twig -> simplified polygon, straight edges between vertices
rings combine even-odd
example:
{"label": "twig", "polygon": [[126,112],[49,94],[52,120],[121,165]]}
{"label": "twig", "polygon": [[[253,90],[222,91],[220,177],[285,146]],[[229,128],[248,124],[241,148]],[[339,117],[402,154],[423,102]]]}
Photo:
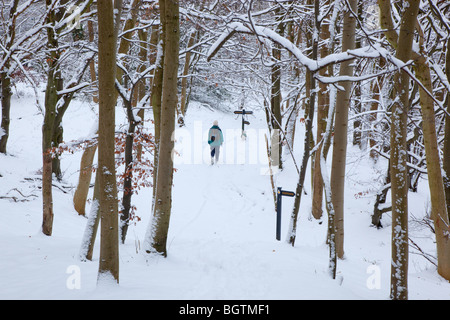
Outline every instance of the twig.
{"label": "twig", "polygon": [[437,267],[437,263],[434,261],[430,259],[432,259],[436,260],[436,257],[433,256],[424,252],[410,237],[408,237],[410,244],[410,246],[414,248],[421,253],[417,253],[411,252],[414,254],[418,254],[422,256],[431,263],[435,266]]}

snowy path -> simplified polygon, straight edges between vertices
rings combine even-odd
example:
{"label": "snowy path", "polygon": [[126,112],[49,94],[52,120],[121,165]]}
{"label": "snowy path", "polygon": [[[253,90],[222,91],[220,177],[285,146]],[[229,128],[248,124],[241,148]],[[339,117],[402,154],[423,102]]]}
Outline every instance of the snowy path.
{"label": "snowy path", "polygon": [[[196,162],[195,155],[186,151],[186,145],[178,146],[182,155],[189,154],[190,158],[178,165],[174,180],[173,208],[168,243],[168,258],[164,262],[157,258],[148,262],[151,269],[159,269],[163,263],[166,269],[159,274],[167,275],[172,265],[177,268],[178,272],[171,273],[171,282],[178,284],[176,292],[168,293],[169,297],[185,299],[290,299],[333,298],[338,293],[331,289],[348,291],[327,276],[327,250],[323,243],[325,226],[316,229],[316,235],[306,240],[306,244],[315,244],[311,247],[304,247],[299,239],[301,249],[291,247],[284,242],[293,201],[290,197],[283,199],[282,242],[275,239],[276,215],[274,209],[273,196],[269,177],[264,174],[266,166],[266,153],[263,135],[266,125],[263,120],[252,119],[253,139],[242,140],[239,136],[240,119],[236,120],[234,116],[211,114],[186,124],[193,137],[196,131],[204,131],[204,136],[215,116],[221,116],[219,123],[224,132],[225,140],[219,165],[210,166],[208,156],[208,147],[202,149],[206,155],[202,163]],[[360,298],[350,291],[345,294],[349,298]],[[180,139],[178,143],[186,143],[186,134],[182,134],[184,141]],[[256,160],[250,156],[260,153]]]}

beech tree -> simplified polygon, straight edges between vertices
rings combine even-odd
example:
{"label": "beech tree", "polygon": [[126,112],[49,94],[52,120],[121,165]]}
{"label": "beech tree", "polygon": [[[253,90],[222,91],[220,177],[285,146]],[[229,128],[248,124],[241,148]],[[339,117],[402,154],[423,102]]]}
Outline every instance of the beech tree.
{"label": "beech tree", "polygon": [[[419,86],[419,92],[422,118],[423,136],[426,158],[429,187],[431,198],[431,213],[430,217],[434,223],[435,229],[438,266],[438,272],[446,279],[450,279],[450,241],[448,235],[449,230],[448,215],[445,200],[444,183],[440,163],[439,148],[437,140],[436,125],[436,117],[434,109],[434,100],[431,80],[429,60],[425,53],[423,41],[423,37],[419,37],[418,52],[415,48],[401,61],[406,61],[410,57],[414,60],[413,67],[415,74],[407,68],[403,68],[402,77],[415,79]],[[402,50],[406,50],[403,45],[402,31],[412,38],[415,29],[422,34],[422,29],[417,20],[417,12],[413,21],[406,21],[406,14],[403,23],[409,23],[405,28],[401,28],[399,34],[392,28],[393,24],[390,2],[380,1],[380,12],[382,27],[389,28],[385,33],[386,37],[399,55]],[[397,291],[391,293],[392,298],[406,298],[408,294],[402,296],[401,288]],[[398,172],[392,172],[393,164],[391,164],[391,184],[393,188],[394,185],[392,179],[399,179]],[[404,238],[403,251],[407,251],[408,240]],[[403,220],[402,225],[407,224],[407,217],[402,216]],[[401,227],[395,227],[396,233],[400,232]],[[402,201],[407,201],[406,196],[401,196]],[[392,196],[398,193],[391,189]],[[392,204],[392,210],[394,210],[394,198]],[[402,202],[396,201],[395,206]],[[403,97],[404,101],[408,101],[406,97]],[[395,249],[399,250],[399,243]],[[391,154],[391,162],[394,161]],[[402,175],[404,171],[401,165]],[[401,251],[397,256],[403,254]],[[402,80],[402,84],[407,80]],[[403,231],[402,235],[407,231]]]}
{"label": "beech tree", "polygon": [[157,253],[167,257],[167,249],[166,245],[169,227],[172,202],[173,162],[172,154],[174,145],[173,136],[178,98],[177,95],[177,80],[179,60],[179,40],[180,36],[179,15],[179,4],[177,0],[160,0],[160,14],[162,18],[163,32],[165,41],[164,46],[164,70],[163,74],[161,112],[161,124],[159,142],[157,178],[155,188],[156,188],[153,211],[153,216],[146,234],[146,251]]}
{"label": "beech tree", "polygon": [[98,32],[99,38],[98,42],[99,56],[98,70],[99,92],[99,130],[98,134],[99,206],[99,212],[101,219],[101,228],[100,253],[98,279],[99,282],[108,281],[119,282],[119,256],[118,205],[114,155],[115,129],[115,114],[116,98],[115,93],[116,59],[116,35],[114,31],[114,20],[113,5],[112,1],[99,1],[97,5],[98,11]]}
{"label": "beech tree", "polygon": [[[391,299],[408,299],[408,194],[407,157],[406,159],[407,151],[406,141],[407,131],[407,115],[410,101],[409,98],[409,85],[410,79],[407,71],[401,71],[395,75],[394,96],[399,97],[394,100],[392,107],[391,148],[390,166],[391,174],[392,214],[392,239],[391,294],[390,292]],[[409,61],[412,51],[412,46],[414,38],[414,31],[420,0],[409,1],[409,5],[404,7],[400,28],[396,53],[396,57],[404,62]],[[390,6],[389,2],[380,2],[380,5]]]}
{"label": "beech tree", "polygon": [[[335,114],[335,118],[332,161],[331,179],[331,196],[335,212],[336,236],[336,248],[338,257],[342,259],[344,255],[344,204],[345,176],[347,149],[348,117],[350,102],[350,94],[352,86],[351,82],[346,81],[340,84],[343,88],[337,92]],[[352,0],[347,2],[349,6],[345,6],[344,11],[342,41],[342,51],[344,52],[355,48],[355,34],[356,18],[354,14],[357,10],[357,0]],[[353,76],[353,62],[345,61],[340,64],[340,76]]]}
{"label": "beech tree", "polygon": [[[84,149],[80,163],[79,177],[77,186],[73,198],[74,209],[76,210],[79,215],[85,216],[85,209],[93,168],[93,162],[95,154],[97,150],[97,143]],[[96,70],[96,63],[93,58],[90,62],[89,67],[91,82],[95,85],[97,79]],[[88,27],[88,35],[89,43],[92,44],[95,38],[94,31],[93,21],[89,20],[87,23]],[[93,93],[92,99],[95,104],[98,104],[98,91]],[[98,123],[95,123],[93,131],[98,132]]]}
{"label": "beech tree", "polygon": [[[325,159],[328,152],[327,145],[321,143],[314,156],[313,182],[312,201],[312,215],[315,219],[319,219],[322,217],[323,193],[323,182],[321,172],[321,163],[320,159],[322,152],[322,148],[325,148],[323,154]],[[319,89],[317,95],[317,126],[316,137],[318,143],[321,138],[322,139],[326,129],[330,98],[329,90],[327,85],[321,82],[318,83]],[[326,57],[330,51],[330,25],[331,15],[329,12],[320,23],[320,39],[325,43],[320,46],[319,53],[321,58]],[[318,73],[322,76],[331,76],[333,72],[332,67],[320,69]],[[328,0],[324,4],[324,6],[330,6],[330,1]]]}

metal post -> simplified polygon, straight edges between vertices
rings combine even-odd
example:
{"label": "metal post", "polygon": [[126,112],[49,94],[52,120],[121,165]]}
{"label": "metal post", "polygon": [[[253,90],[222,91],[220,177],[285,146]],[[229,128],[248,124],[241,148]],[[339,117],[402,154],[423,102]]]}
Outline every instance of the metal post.
{"label": "metal post", "polygon": [[276,207],[277,211],[276,232],[276,239],[279,240],[281,239],[281,218],[282,210],[281,206],[282,200],[282,196],[294,197],[295,193],[291,191],[282,190],[282,188],[278,186],[277,191],[277,202]]}
{"label": "metal post", "polygon": [[277,202],[276,207],[277,205],[277,210],[276,229],[276,239],[279,240],[281,239],[281,201],[282,197],[281,192],[281,187],[278,187],[277,190]]}

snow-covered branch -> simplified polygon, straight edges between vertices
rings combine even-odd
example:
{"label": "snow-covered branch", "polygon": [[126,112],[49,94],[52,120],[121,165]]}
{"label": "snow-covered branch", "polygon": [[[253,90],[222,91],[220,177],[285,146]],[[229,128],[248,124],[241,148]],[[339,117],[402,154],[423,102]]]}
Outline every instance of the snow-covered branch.
{"label": "snow-covered branch", "polygon": [[288,39],[282,36],[268,27],[264,27],[246,24],[239,22],[233,22],[226,26],[227,28],[211,46],[207,54],[207,60],[210,61],[217,53],[220,49],[236,32],[256,35],[256,36],[268,39],[278,44],[292,54],[297,59],[300,64],[304,66],[312,72],[317,71],[331,64],[339,63],[357,58],[374,58],[387,56],[389,53],[386,49],[376,44],[340,53],[331,54],[321,59],[315,60],[308,57],[293,43]]}

